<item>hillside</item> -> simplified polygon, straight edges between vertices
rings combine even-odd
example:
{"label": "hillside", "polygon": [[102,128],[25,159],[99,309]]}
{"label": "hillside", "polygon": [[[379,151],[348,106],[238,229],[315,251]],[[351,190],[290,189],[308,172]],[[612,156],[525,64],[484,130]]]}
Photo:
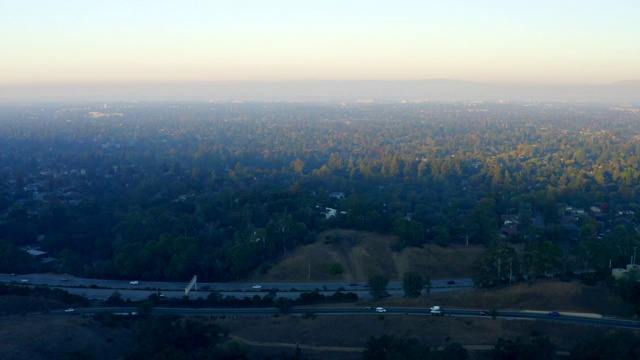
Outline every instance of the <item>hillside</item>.
{"label": "hillside", "polygon": [[[424,276],[428,275],[433,279],[456,278],[467,278],[472,276],[471,263],[483,250],[478,246],[453,246],[445,248],[434,245],[426,245],[422,248],[408,248],[398,253],[392,251],[390,246],[395,240],[395,236],[349,230],[332,230],[318,234],[318,240],[313,244],[299,247],[286,255],[275,265],[263,273],[259,271],[252,277],[252,281],[267,282],[288,281],[293,282],[316,281],[365,281],[371,276],[380,274],[392,281],[401,279],[404,272],[414,271]],[[332,275],[330,269],[332,263],[339,263],[343,270],[341,274]]]}

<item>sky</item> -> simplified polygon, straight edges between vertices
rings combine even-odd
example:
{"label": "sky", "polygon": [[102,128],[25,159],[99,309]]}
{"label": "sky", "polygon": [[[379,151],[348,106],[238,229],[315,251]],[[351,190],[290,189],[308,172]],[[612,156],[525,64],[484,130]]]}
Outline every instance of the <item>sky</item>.
{"label": "sky", "polygon": [[640,0],[591,0],[491,0],[391,1],[325,0],[321,1],[235,0],[222,1],[160,0],[0,0],[0,86],[39,84],[128,83],[236,81],[342,80],[401,80],[452,79],[498,83],[569,84],[604,84],[619,81],[640,79]]}

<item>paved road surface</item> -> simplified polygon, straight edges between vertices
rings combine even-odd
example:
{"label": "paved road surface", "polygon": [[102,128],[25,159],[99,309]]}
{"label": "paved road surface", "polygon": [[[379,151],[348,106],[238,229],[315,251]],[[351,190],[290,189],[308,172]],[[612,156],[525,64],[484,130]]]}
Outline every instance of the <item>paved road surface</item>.
{"label": "paved road surface", "polygon": [[[515,319],[540,321],[615,328],[640,329],[640,321],[627,320],[597,316],[593,314],[584,314],[562,313],[558,316],[550,316],[547,312],[533,311],[498,311],[497,319]],[[431,316],[429,308],[385,307],[386,313],[377,313],[374,308],[356,307],[305,307],[293,307],[289,314],[300,315],[311,313],[318,315],[373,315],[396,316]],[[187,316],[210,316],[214,317],[227,316],[243,317],[272,316],[279,312],[274,308],[248,308],[244,309],[232,308],[165,308],[157,307],[152,310],[153,313],[169,313]],[[105,311],[123,314],[134,313],[140,310],[134,307],[110,307],[108,308],[92,308],[76,309],[72,312],[66,312],[62,310],[50,311],[51,315],[65,316],[85,314],[90,314],[100,311]],[[443,316],[466,317],[472,317],[492,319],[488,316],[483,316],[480,309],[451,309],[443,308]]]}
{"label": "paved road surface", "polygon": [[[184,289],[188,281],[182,282],[152,282],[138,281],[138,284],[130,284],[129,280],[117,280],[87,279],[55,274],[32,274],[11,276],[10,274],[0,274],[0,282],[16,282],[25,286],[44,285],[63,288],[71,293],[81,295],[92,299],[105,300],[117,290],[124,299],[143,300],[153,293],[163,293],[166,297],[179,298],[185,296]],[[277,296],[295,299],[302,292],[316,290],[327,296],[333,294],[339,289],[345,292],[355,292],[361,300],[370,298],[369,291],[364,282],[343,283],[333,282],[322,282],[290,283],[280,282],[278,283],[197,283],[198,291],[189,292],[188,298],[195,299],[201,297],[205,298],[210,291],[217,291],[226,296],[232,295],[239,298],[267,295],[270,289],[276,289]],[[471,279],[432,280],[432,293],[468,289],[473,285]],[[389,282],[388,291],[392,297],[403,296],[402,282]],[[260,285],[261,289],[254,289],[253,285]],[[205,292],[202,287],[209,287]],[[453,280],[454,284],[447,284]]]}

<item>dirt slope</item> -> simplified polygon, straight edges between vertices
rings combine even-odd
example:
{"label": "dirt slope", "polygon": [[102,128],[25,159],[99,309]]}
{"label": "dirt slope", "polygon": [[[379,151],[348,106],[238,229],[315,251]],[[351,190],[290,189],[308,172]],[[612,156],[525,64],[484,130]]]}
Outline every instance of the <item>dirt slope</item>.
{"label": "dirt slope", "polygon": [[[391,280],[401,280],[403,272],[414,271],[424,276],[428,275],[435,279],[471,277],[471,264],[483,249],[473,246],[454,246],[443,248],[433,245],[427,245],[423,248],[410,248],[398,253],[392,251],[390,246],[395,240],[395,236],[349,230],[332,230],[318,234],[318,240],[314,244],[300,247],[286,255],[280,262],[264,273],[256,273],[252,281],[272,282],[281,281],[301,282],[308,281],[366,281],[370,276],[380,274]],[[339,263],[344,271],[340,274],[332,275],[330,269],[331,263]]]}

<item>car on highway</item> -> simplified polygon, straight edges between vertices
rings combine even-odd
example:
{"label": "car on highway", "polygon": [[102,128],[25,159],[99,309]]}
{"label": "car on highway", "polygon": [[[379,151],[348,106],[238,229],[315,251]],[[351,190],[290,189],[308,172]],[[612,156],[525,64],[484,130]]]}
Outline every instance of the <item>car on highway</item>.
{"label": "car on highway", "polygon": [[15,273],[11,273],[10,276],[12,276],[12,277],[17,275]]}
{"label": "car on highway", "polygon": [[551,316],[560,316],[560,313],[555,311],[551,312],[549,312],[548,315]]}
{"label": "car on highway", "polygon": [[27,279],[23,279],[22,278],[21,283],[27,283],[30,281]]}
{"label": "car on highway", "polygon": [[70,313],[76,311],[72,308],[68,308],[64,310],[66,314],[67,313]]}
{"label": "car on highway", "polygon": [[488,316],[489,314],[489,312],[487,311],[480,311],[479,315],[480,314],[482,316]]}
{"label": "car on highway", "polygon": [[255,289],[261,289],[261,285],[253,285],[252,288]]}
{"label": "car on highway", "polygon": [[385,308],[381,307],[377,307],[376,310],[377,313],[383,313],[387,311]]}
{"label": "car on highway", "polygon": [[457,283],[453,280],[449,280],[445,283],[447,283],[447,285],[453,285]]}
{"label": "car on highway", "polygon": [[139,283],[139,281],[130,281],[129,283],[132,285],[138,285]]}

